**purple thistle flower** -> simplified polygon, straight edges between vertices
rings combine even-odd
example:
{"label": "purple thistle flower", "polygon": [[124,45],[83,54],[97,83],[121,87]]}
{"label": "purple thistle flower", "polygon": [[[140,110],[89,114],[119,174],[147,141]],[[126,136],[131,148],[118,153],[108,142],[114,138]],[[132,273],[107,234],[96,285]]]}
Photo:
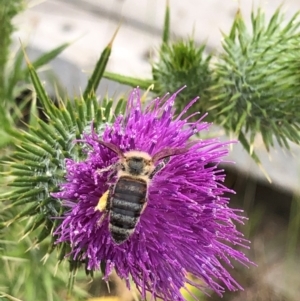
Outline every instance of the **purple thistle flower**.
{"label": "purple thistle flower", "polygon": [[[83,162],[76,162],[70,159],[66,161],[67,181],[62,186],[62,191],[55,194],[55,197],[65,200],[65,205],[71,208],[56,231],[57,242],[68,242],[71,246],[70,257],[75,260],[85,260],[89,270],[98,270],[102,261],[106,261],[105,280],[114,268],[118,274],[130,286],[131,278],[144,298],[147,292],[164,300],[184,300],[179,290],[188,283],[202,289],[209,287],[221,296],[226,287],[230,290],[242,289],[223,266],[224,263],[232,267],[230,260],[234,259],[244,264],[250,262],[241,251],[233,249],[231,245],[243,245],[248,243],[236,228],[234,222],[242,223],[243,217],[238,214],[242,211],[228,208],[229,199],[223,193],[233,192],[222,185],[225,177],[223,170],[218,169],[218,165],[228,153],[227,144],[216,139],[198,140],[192,144],[188,144],[189,139],[200,132],[208,129],[209,124],[202,122],[203,117],[193,123],[189,117],[183,118],[184,113],[198,100],[194,99],[178,116],[175,115],[174,102],[178,92],[166,99],[154,99],[144,110],[141,104],[139,90],[135,88],[129,97],[125,115],[117,117],[114,123],[106,126],[101,136],[94,132],[82,135],[87,157]],[[119,159],[116,153],[101,144],[97,140],[113,143],[124,152],[131,150],[144,151],[151,156],[164,149],[189,147],[185,153],[173,156],[163,169],[153,177],[148,188],[147,206],[142,213],[133,233],[126,241],[120,244],[115,243],[109,230],[109,217],[105,213],[95,209],[101,197],[118,178],[110,170],[99,173],[99,169],[103,169],[116,163]],[[202,285],[189,279],[187,273],[202,280]]]}

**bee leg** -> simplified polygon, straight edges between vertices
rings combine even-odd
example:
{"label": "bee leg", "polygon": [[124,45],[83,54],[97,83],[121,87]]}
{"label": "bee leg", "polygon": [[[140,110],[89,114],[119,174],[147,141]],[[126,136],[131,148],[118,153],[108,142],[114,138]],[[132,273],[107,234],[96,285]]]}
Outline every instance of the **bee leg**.
{"label": "bee leg", "polygon": [[97,173],[100,174],[104,173],[105,172],[109,171],[113,169],[115,169],[115,164],[114,164],[112,165],[111,165],[107,167],[101,169],[97,169]]}
{"label": "bee leg", "polygon": [[107,190],[100,198],[96,207],[95,206],[95,210],[100,210],[98,211],[102,212],[107,210],[107,204],[110,197],[110,190]]}
{"label": "bee leg", "polygon": [[155,167],[155,168],[151,174],[150,174],[149,178],[152,179],[154,175],[158,172],[163,169],[170,160],[171,157],[170,156],[165,158]]}
{"label": "bee leg", "polygon": [[105,168],[99,169],[97,169],[96,173],[100,175],[105,172],[111,171],[107,176],[107,182],[109,182],[120,168],[121,166],[121,164],[120,163],[116,163],[114,164],[113,164]]}
{"label": "bee leg", "polygon": [[114,185],[112,185],[110,186],[108,192],[109,190],[108,197],[108,201],[106,206],[106,210],[109,211],[111,208],[111,199],[113,195],[114,189]]}
{"label": "bee leg", "polygon": [[[107,286],[107,290],[109,294],[111,293],[110,286],[110,282],[109,284],[110,279],[107,279],[106,280],[106,261],[104,260],[103,259],[100,263],[100,269],[102,273],[102,279],[106,284]],[[108,278],[110,276],[107,277]]]}
{"label": "bee leg", "polygon": [[104,260],[102,260],[100,264],[100,268],[103,276],[104,274],[105,276],[106,266],[106,261]]}
{"label": "bee leg", "polygon": [[99,221],[98,222],[98,223],[100,226],[107,215],[110,209],[110,202],[113,191],[113,186],[111,186],[100,198],[98,203],[96,207],[95,206],[95,211],[98,210],[103,213]]}
{"label": "bee leg", "polygon": [[141,210],[141,216],[142,214],[146,208],[147,206],[147,199],[146,197],[145,202]]}
{"label": "bee leg", "polygon": [[100,226],[103,222],[105,218],[107,215],[107,211],[105,211],[100,218],[97,223],[98,226]]}

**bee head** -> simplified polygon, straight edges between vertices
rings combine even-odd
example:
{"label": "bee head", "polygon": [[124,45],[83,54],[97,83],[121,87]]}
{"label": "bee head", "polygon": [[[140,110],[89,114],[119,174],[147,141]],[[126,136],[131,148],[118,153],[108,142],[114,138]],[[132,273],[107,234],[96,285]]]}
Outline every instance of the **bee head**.
{"label": "bee head", "polygon": [[146,175],[144,176],[150,175],[154,168],[150,155],[144,152],[136,151],[130,151],[126,153],[125,152],[124,157],[121,161],[122,161],[122,170],[125,171],[134,176],[141,176]]}
{"label": "bee head", "polygon": [[151,157],[148,153],[140,151],[130,151],[123,153],[121,149],[115,144],[109,142],[105,142],[101,140],[96,140],[99,144],[111,150],[118,155],[121,168],[121,170],[130,174],[134,176],[149,176],[154,169],[153,161]]}

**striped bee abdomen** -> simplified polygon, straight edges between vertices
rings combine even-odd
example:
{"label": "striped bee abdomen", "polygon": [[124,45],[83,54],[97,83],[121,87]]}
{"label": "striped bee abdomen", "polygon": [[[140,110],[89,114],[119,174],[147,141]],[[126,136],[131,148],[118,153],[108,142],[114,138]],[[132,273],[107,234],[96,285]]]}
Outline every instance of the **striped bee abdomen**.
{"label": "striped bee abdomen", "polygon": [[127,240],[129,236],[133,233],[140,216],[143,208],[146,202],[147,184],[145,180],[129,177],[124,176],[119,178],[114,188],[113,194],[110,200],[110,223],[109,227],[112,237],[117,244],[119,244]]}

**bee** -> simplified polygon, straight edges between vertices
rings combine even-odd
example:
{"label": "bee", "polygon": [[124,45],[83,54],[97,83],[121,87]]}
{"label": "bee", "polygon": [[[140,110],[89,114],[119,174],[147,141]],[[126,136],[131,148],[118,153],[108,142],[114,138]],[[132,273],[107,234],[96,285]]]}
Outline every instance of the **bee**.
{"label": "bee", "polygon": [[117,173],[117,179],[115,184],[109,186],[109,190],[105,192],[99,200],[98,204],[95,209],[104,212],[102,219],[107,215],[109,216],[109,230],[112,238],[115,244],[119,245],[127,241],[134,232],[141,215],[147,206],[148,189],[154,176],[165,167],[170,160],[171,156],[182,154],[187,152],[187,148],[164,149],[151,156],[147,153],[142,151],[133,150],[123,153],[118,146],[108,142],[96,140],[101,144],[117,154],[119,158],[118,162],[106,168],[97,170],[100,174],[111,169]]}

